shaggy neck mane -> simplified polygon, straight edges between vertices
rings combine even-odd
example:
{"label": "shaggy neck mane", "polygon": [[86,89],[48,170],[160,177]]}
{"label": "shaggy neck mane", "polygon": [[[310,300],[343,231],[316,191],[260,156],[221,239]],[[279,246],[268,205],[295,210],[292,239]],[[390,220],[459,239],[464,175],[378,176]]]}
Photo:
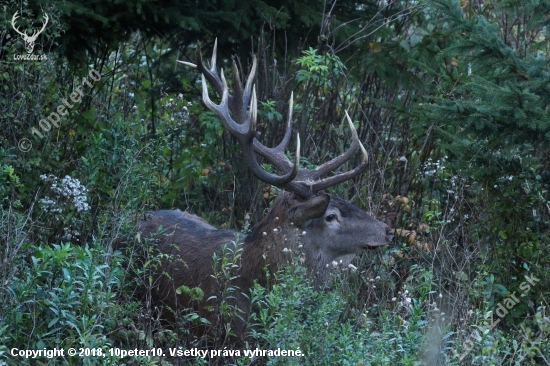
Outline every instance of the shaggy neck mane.
{"label": "shaggy neck mane", "polygon": [[291,253],[283,250],[286,248],[289,250],[297,249],[297,244],[296,236],[299,230],[290,224],[288,217],[290,209],[301,202],[294,194],[282,191],[278,196],[268,214],[253,228],[252,233],[247,236],[244,240],[242,258],[241,278],[252,286],[254,277],[262,285],[266,285],[265,265],[271,274],[291,259]]}

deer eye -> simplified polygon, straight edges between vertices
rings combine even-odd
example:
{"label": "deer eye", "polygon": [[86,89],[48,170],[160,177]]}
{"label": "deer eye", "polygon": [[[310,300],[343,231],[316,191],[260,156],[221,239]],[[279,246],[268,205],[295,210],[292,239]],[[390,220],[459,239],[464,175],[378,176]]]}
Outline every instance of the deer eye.
{"label": "deer eye", "polygon": [[326,215],[325,220],[328,222],[330,222],[334,220],[335,218],[336,220],[336,214],[331,214],[327,216]]}

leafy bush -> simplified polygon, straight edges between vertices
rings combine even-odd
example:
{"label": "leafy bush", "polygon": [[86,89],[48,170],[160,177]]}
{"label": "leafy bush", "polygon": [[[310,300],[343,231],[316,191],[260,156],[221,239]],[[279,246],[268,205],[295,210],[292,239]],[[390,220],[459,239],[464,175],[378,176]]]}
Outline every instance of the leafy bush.
{"label": "leafy bush", "polygon": [[[421,360],[424,335],[431,326],[444,326],[445,322],[436,304],[437,297],[433,296],[431,276],[420,276],[418,283],[410,282],[405,286],[411,290],[405,290],[387,303],[362,304],[361,308],[354,308],[355,302],[346,300],[354,294],[349,292],[345,272],[337,276],[331,289],[314,289],[305,275],[305,268],[299,265],[286,268],[273,278],[274,285],[269,291],[257,285],[252,292],[252,299],[257,308],[250,321],[256,325],[250,334],[266,349],[300,350],[306,356],[293,358],[283,357],[267,357],[267,365],[285,365],[289,364],[316,365],[418,364]],[[443,337],[448,338],[449,334],[440,334],[445,330],[439,329],[436,339],[428,340],[441,342]],[[419,267],[415,272],[423,271]],[[386,310],[376,310],[380,307]],[[436,353],[435,357],[442,356]]]}
{"label": "leafy bush", "polygon": [[[66,243],[57,245],[42,245],[38,246],[26,245],[21,249],[33,252],[30,257],[31,263],[26,263],[20,259],[15,263],[20,269],[12,280],[5,284],[8,294],[2,303],[2,323],[10,327],[10,332],[3,328],[4,345],[8,348],[31,349],[105,348],[114,344],[106,335],[117,329],[117,318],[121,312],[117,301],[117,293],[120,289],[121,269],[119,265],[120,258],[110,256],[98,247],[81,247]],[[78,357],[66,359],[72,364],[79,364]],[[88,359],[85,364],[93,364],[96,362]]]}

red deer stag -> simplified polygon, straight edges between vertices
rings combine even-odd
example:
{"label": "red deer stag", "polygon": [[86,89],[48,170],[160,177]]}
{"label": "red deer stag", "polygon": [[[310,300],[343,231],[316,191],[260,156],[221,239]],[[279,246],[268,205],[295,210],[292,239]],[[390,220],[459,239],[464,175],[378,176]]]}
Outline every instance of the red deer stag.
{"label": "red deer stag", "polygon": [[[213,320],[214,314],[203,309],[204,305],[214,305],[220,287],[213,275],[213,254],[220,254],[222,246],[240,240],[242,250],[236,277],[231,285],[246,293],[253,285],[254,279],[264,285],[266,281],[265,268],[273,271],[287,263],[291,252],[299,253],[309,275],[313,277],[317,286],[327,283],[331,266],[334,261],[346,267],[356,255],[365,249],[388,244],[392,238],[392,232],[386,224],[375,219],[354,205],[338,197],[320,191],[355,177],[366,168],[367,154],[359,139],[353,124],[346,111],[346,116],[351,130],[352,144],[346,152],[313,170],[298,168],[300,143],[298,138],[295,162],[291,162],[284,153],[291,137],[292,125],[292,96],[290,102],[288,121],[282,142],[275,148],[265,147],[255,136],[255,127],[257,115],[257,101],[253,82],[258,62],[254,56],[251,70],[243,90],[237,66],[233,61],[233,94],[229,93],[223,69],[219,77],[216,67],[216,48],[215,44],[210,69],[205,68],[202,61],[200,47],[196,52],[196,64],[178,61],[202,72],[203,103],[218,115],[223,125],[240,144],[246,164],[261,181],[282,188],[267,216],[253,229],[252,233],[241,240],[237,232],[226,230],[218,230],[199,217],[177,210],[162,210],[151,213],[140,225],[141,237],[154,236],[158,242],[158,250],[167,257],[157,275],[152,297],[156,303],[175,309],[192,306],[205,318]],[[326,175],[341,166],[358,152],[362,154],[362,162],[353,170],[322,179]],[[183,285],[191,288],[200,287],[204,292],[204,301],[200,304],[175,290]],[[265,171],[257,160],[257,153],[281,173],[280,175]],[[238,294],[235,305],[246,313],[249,307],[246,297]],[[221,97],[220,105],[210,100],[206,80]],[[245,324],[233,324],[232,331],[240,338],[243,334]],[[164,234],[157,234],[161,226]]]}

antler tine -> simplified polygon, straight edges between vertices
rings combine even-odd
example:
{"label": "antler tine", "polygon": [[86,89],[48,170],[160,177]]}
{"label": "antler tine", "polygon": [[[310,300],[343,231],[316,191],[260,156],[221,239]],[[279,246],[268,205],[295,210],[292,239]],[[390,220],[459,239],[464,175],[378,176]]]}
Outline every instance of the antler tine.
{"label": "antler tine", "polygon": [[[322,165],[313,171],[309,178],[315,182],[312,184],[308,184],[313,192],[319,191],[351,179],[355,177],[366,169],[368,162],[368,155],[366,150],[360,141],[354,125],[346,110],[345,113],[346,117],[351,130],[353,142],[349,149],[341,155]],[[339,167],[350,159],[356,153],[359,148],[362,153],[361,163],[355,169],[325,179],[319,180],[320,177]]]}
{"label": "antler tine", "polygon": [[[215,38],[214,47],[213,45],[213,50],[211,58],[210,68],[210,72],[215,73],[217,72],[216,66],[217,60],[217,38]],[[200,51],[200,48],[197,50]]]}
{"label": "antler tine", "polygon": [[198,43],[196,51],[196,58],[199,71],[204,75],[205,75],[210,84],[211,84],[219,95],[222,95],[224,86],[219,77],[216,66],[217,61],[217,37],[214,42],[213,53],[211,59],[210,65],[210,69],[206,69],[202,61],[202,56],[201,52],[200,43]]}
{"label": "antler tine", "polygon": [[284,154],[284,151],[287,147],[290,140],[291,135],[292,131],[292,127],[293,107],[293,92],[291,92],[291,96],[289,102],[289,108],[287,124],[284,137],[277,147],[274,148],[274,150],[283,152]]}
{"label": "antler tine", "polygon": [[341,155],[325,163],[318,167],[314,170],[308,171],[305,175],[307,179],[312,181],[316,181],[321,178],[321,177],[338,168],[346,162],[350,160],[357,152],[360,148],[363,154],[361,165],[366,165],[368,161],[368,156],[363,146],[360,141],[355,127],[347,111],[345,111],[345,116],[348,122],[349,127],[351,132],[352,143],[347,151]]}
{"label": "antler tine", "polygon": [[257,60],[255,55],[253,55],[253,60],[251,70],[248,76],[244,90],[243,91],[242,83],[239,71],[237,64],[234,59],[232,63],[233,72],[234,78],[233,89],[233,93],[230,97],[229,101],[230,105],[230,109],[233,114],[238,114],[237,120],[246,118],[245,117],[246,110],[250,103],[251,97],[251,90],[255,76],[257,67]]}
{"label": "antler tine", "polygon": [[[254,54],[252,68],[247,80],[243,97],[242,83],[240,79],[240,75],[235,61],[233,61],[234,89],[233,94],[228,93],[229,108],[234,116],[236,121],[242,121],[246,119],[246,110],[249,104],[251,87],[255,74],[257,66],[256,58]],[[202,60],[202,54],[200,44],[198,42],[195,54],[196,64],[190,62],[177,60],[177,62],[189,67],[196,68],[200,73],[204,75],[210,84],[220,96],[223,94],[224,85],[218,74],[217,67],[217,37],[214,43],[213,52],[210,63],[210,69],[206,68]],[[243,101],[239,105],[238,101]]]}
{"label": "antler tine", "polygon": [[[281,141],[277,146],[273,148],[269,148],[262,144],[261,145],[260,141],[254,138],[254,145],[255,151],[264,157],[264,158],[269,159],[272,157],[276,157],[273,163],[279,171],[286,171],[292,169],[293,163],[286,157],[284,153],[290,141],[292,130],[293,99],[293,92],[291,92],[289,107],[288,118],[284,137]],[[299,164],[299,160],[296,160],[295,166]]]}
{"label": "antler tine", "polygon": [[362,153],[362,164],[367,164],[368,162],[368,155],[366,150],[361,142],[358,137],[357,131],[346,109],[345,111],[345,115],[348,121],[353,138],[358,143]]}
{"label": "antler tine", "polygon": [[186,66],[194,68],[197,68],[197,65],[193,63],[185,61],[176,60],[176,62],[180,63]]}
{"label": "antler tine", "polygon": [[251,100],[250,101],[250,114],[248,134],[253,137],[254,136],[256,131],[257,111],[257,98],[256,94],[255,85],[253,87]]}
{"label": "antler tine", "polygon": [[[242,84],[239,71],[236,63],[234,58],[232,63],[234,83],[233,84],[233,97],[230,101],[230,109],[235,116],[236,120],[244,120],[246,117],[246,110],[249,105],[250,101],[250,94],[247,99],[243,99],[243,93]],[[241,103],[238,102],[241,101]]]}
{"label": "antler tine", "polygon": [[[213,53],[211,60],[211,66],[209,70],[203,65],[200,43],[197,44],[195,56],[196,62],[196,67],[201,74],[203,74],[219,95],[223,95],[223,82],[221,81],[216,68],[217,48],[217,37],[214,42]],[[179,61],[180,63],[189,64],[183,62]]]}
{"label": "antler tine", "polygon": [[245,106],[250,98],[251,89],[256,72],[257,68],[257,60],[256,55],[252,54],[252,65],[251,70],[247,79],[244,91],[243,98],[243,104],[244,102]]}

